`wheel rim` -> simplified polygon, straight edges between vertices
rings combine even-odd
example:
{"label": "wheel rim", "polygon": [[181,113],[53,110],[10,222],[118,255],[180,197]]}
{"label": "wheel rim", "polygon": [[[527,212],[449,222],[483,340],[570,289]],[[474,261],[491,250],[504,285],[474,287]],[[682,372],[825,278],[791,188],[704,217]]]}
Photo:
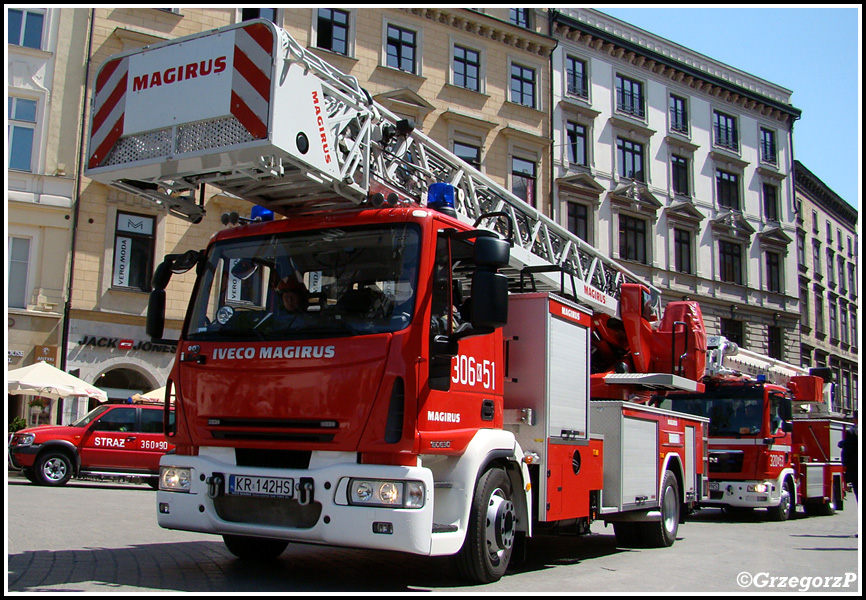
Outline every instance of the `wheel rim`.
{"label": "wheel rim", "polygon": [[668,486],[665,490],[665,493],[663,501],[663,517],[665,530],[671,533],[676,530],[677,522],[677,506],[678,500],[672,487]]}
{"label": "wheel rim", "polygon": [[486,516],[486,543],[488,552],[492,558],[498,558],[513,545],[515,534],[514,528],[516,517],[513,503],[506,497],[501,489],[496,489],[491,496],[488,504]]}
{"label": "wheel rim", "polygon": [[783,513],[790,513],[791,496],[788,484],[786,484],[781,494],[780,503],[780,511]]}
{"label": "wheel rim", "polygon": [[60,458],[52,458],[44,463],[42,470],[46,478],[52,481],[59,481],[65,478],[67,473],[67,466],[64,460]]}

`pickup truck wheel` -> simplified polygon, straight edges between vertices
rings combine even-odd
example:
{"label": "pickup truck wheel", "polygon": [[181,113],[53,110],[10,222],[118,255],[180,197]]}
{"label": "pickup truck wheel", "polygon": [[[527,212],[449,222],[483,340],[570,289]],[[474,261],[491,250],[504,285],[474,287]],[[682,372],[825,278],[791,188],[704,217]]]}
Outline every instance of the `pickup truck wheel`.
{"label": "pickup truck wheel", "polygon": [[513,550],[516,531],[516,512],[512,498],[512,489],[511,482],[506,472],[500,468],[494,468],[485,472],[477,482],[472,502],[466,537],[462,548],[456,556],[456,567],[464,578],[477,583],[490,583],[499,580],[504,574],[508,566]]}
{"label": "pickup truck wheel", "polygon": [[67,484],[73,473],[73,465],[71,460],[65,453],[58,451],[47,451],[38,457],[34,467],[34,471],[36,482],[41,485],[52,486],[61,486]]}
{"label": "pickup truck wheel", "polygon": [[680,520],[680,513],[681,501],[676,476],[670,471],[666,471],[663,481],[660,506],[662,517],[660,521],[640,522],[640,532],[643,543],[648,547],[669,547],[675,542]]}
{"label": "pickup truck wheel", "polygon": [[274,560],[285,550],[288,545],[288,541],[275,539],[233,535],[222,535],[223,539],[226,546],[230,552],[239,558],[250,560]]}

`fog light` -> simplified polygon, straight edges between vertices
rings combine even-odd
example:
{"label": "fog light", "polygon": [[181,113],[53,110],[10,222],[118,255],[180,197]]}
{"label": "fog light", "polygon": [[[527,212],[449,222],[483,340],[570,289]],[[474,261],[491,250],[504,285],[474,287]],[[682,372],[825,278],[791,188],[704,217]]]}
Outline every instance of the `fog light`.
{"label": "fog light", "polygon": [[160,514],[166,514],[166,515],[170,514],[170,507],[169,503],[166,503],[162,502],[158,504],[158,510]]}
{"label": "fog light", "polygon": [[386,522],[374,522],[372,527],[373,533],[378,534],[387,534],[389,535],[393,533],[393,527],[392,523]]}

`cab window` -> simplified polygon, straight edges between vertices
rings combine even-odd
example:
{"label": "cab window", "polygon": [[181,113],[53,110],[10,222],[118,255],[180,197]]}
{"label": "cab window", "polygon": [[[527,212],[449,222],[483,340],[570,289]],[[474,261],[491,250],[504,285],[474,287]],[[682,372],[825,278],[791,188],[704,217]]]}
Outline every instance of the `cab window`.
{"label": "cab window", "polygon": [[95,430],[102,431],[127,432],[131,432],[135,430],[135,408],[120,408],[109,411],[100,418],[98,420],[95,426]]}

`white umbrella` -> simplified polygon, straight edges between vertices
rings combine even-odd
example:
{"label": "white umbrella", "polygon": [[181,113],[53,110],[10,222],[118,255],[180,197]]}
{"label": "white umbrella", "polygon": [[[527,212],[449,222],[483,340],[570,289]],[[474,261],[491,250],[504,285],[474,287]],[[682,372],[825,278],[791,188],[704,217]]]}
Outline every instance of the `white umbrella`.
{"label": "white umbrella", "polygon": [[25,367],[7,372],[8,390],[10,394],[39,396],[56,399],[70,396],[89,397],[95,398],[101,402],[106,402],[108,398],[106,392],[45,362],[38,362]]}
{"label": "white umbrella", "polygon": [[136,401],[147,400],[152,401],[163,402],[165,398],[165,394],[166,388],[165,386],[152,390],[148,392],[133,395],[132,399]]}

